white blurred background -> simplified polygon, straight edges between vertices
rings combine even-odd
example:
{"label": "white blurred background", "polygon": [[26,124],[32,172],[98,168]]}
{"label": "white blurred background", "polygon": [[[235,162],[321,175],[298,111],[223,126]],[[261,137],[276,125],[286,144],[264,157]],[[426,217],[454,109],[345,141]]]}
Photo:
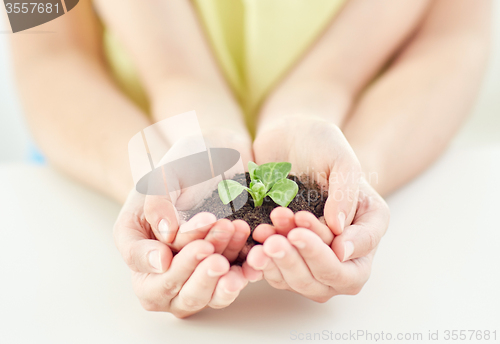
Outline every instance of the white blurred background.
{"label": "white blurred background", "polygon": [[[500,0],[496,0],[493,14],[494,17],[492,47],[489,66],[485,76],[480,94],[477,100],[476,105],[468,120],[451,145],[463,148],[474,147],[500,143]],[[0,16],[0,163],[11,162],[27,162],[30,153],[31,141],[29,133],[26,127],[20,102],[16,92],[11,63],[11,57],[9,53],[9,33],[5,33],[4,16]]]}

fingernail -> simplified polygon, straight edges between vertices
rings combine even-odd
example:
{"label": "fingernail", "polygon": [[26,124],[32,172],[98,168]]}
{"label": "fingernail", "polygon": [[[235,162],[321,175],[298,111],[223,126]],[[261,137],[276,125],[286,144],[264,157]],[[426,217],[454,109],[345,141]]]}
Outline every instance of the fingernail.
{"label": "fingernail", "polygon": [[270,257],[279,259],[284,257],[285,256],[285,252],[283,251],[279,251],[274,253],[269,253],[268,256],[270,256]]}
{"label": "fingernail", "polygon": [[213,223],[214,222],[206,221],[197,221],[187,226],[181,226],[180,231],[181,233],[185,233],[191,231],[204,227]]}
{"label": "fingernail", "polygon": [[210,269],[208,269],[207,272],[208,276],[212,277],[216,277],[221,276],[226,273],[224,271],[222,272],[218,271],[214,271]]}
{"label": "fingernail", "polygon": [[253,266],[254,269],[259,270],[265,270],[268,265],[270,261],[270,259],[268,258],[264,258],[266,259],[263,265],[259,267],[260,266]]}
{"label": "fingernail", "polygon": [[245,234],[245,233],[237,231],[233,234],[233,239],[236,241],[240,241],[247,238]]}
{"label": "fingernail", "polygon": [[158,250],[154,250],[150,252],[149,251],[148,258],[150,264],[155,270],[162,271],[161,266],[161,262],[160,255]]}
{"label": "fingernail", "polygon": [[350,241],[346,241],[344,244],[344,255],[343,262],[347,261],[353,253],[354,251],[354,246],[352,242]]}
{"label": "fingernail", "polygon": [[221,230],[214,230],[214,234],[213,232],[214,237],[220,241],[227,241],[230,239],[231,233]]}
{"label": "fingernail", "polygon": [[168,241],[169,231],[169,225],[167,221],[168,220],[163,219],[159,222],[158,229],[158,230],[161,236],[164,241]]}
{"label": "fingernail", "polygon": [[341,232],[343,231],[345,225],[346,215],[342,212],[341,211],[338,215],[339,224]]}
{"label": "fingernail", "polygon": [[209,256],[212,253],[199,253],[196,255],[196,259],[198,260],[201,260]]}
{"label": "fingernail", "polygon": [[244,284],[240,282],[241,283],[237,283],[235,290],[230,290],[225,287],[222,288],[225,293],[230,294],[235,294],[239,292],[244,288]]}
{"label": "fingernail", "polygon": [[306,246],[306,244],[302,241],[291,241],[292,244],[296,247],[300,249],[304,249]]}
{"label": "fingernail", "polygon": [[280,227],[284,227],[288,226],[290,222],[289,219],[282,218],[278,218],[273,221],[274,225]]}

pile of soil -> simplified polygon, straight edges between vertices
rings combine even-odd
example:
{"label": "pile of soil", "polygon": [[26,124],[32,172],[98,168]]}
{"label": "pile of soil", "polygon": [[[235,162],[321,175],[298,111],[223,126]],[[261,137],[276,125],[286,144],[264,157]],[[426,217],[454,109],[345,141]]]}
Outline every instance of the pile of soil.
{"label": "pile of soil", "polygon": [[[229,204],[225,205],[221,201],[217,190],[214,190],[212,194],[197,208],[192,210],[186,214],[188,220],[200,212],[209,212],[216,215],[217,219],[226,218],[230,220],[240,219],[245,221],[249,224],[252,233],[255,228],[260,224],[272,224],[270,214],[273,209],[279,206],[270,197],[265,197],[262,206],[254,207],[253,198],[245,191]],[[321,190],[317,183],[310,183],[307,178],[299,178],[291,174],[288,178],[296,182],[299,188],[296,196],[288,206],[294,213],[304,210],[312,213],[318,218],[322,216],[327,196],[327,192]],[[244,185],[249,185],[251,180],[248,172],[235,175],[232,179]],[[256,242],[251,234],[247,240],[246,251],[253,246],[260,243]]]}

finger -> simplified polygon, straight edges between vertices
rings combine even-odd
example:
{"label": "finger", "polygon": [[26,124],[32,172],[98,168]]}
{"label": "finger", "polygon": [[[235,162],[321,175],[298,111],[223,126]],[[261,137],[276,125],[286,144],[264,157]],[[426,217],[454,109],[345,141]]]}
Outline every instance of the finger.
{"label": "finger", "polygon": [[212,254],[201,262],[183,286],[176,297],[172,298],[171,307],[172,311],[182,317],[196,312],[207,306],[211,299],[220,277],[229,271],[230,265],[226,258],[218,254]]}
{"label": "finger", "polygon": [[249,266],[258,271],[262,271],[264,279],[273,287],[279,289],[288,289],[288,286],[283,277],[280,271],[275,264],[271,258],[266,255],[263,249],[263,245],[257,245],[252,248],[248,254],[247,258],[247,262]]}
{"label": "finger", "polygon": [[150,239],[150,232],[142,218],[144,201],[144,197],[133,190],[129,196],[118,217],[113,229],[113,236],[116,245],[127,265],[134,271],[148,273],[160,273],[167,270],[172,259],[172,253],[169,247],[159,241]]}
{"label": "finger", "polygon": [[221,254],[225,250],[229,243],[235,232],[235,226],[230,220],[226,219],[222,219],[217,221],[209,231],[205,238],[208,241],[214,245],[215,249],[215,253]]}
{"label": "finger", "polygon": [[295,222],[296,226],[309,229],[318,235],[327,245],[331,245],[334,236],[333,235],[332,231],[313,214],[307,211],[300,211],[295,214]]}
{"label": "finger", "polygon": [[271,220],[275,228],[277,234],[282,234],[280,235],[286,236],[291,229],[295,228],[294,215],[293,211],[291,209],[284,207],[277,207],[272,210],[270,216]]}
{"label": "finger", "polygon": [[274,226],[267,224],[259,224],[254,230],[252,234],[253,239],[258,242],[261,243],[265,242],[266,239],[272,235],[276,234],[276,230]]}
{"label": "finger", "polygon": [[250,227],[245,221],[241,220],[234,220],[232,223],[234,227],[234,233],[226,248],[222,254],[229,260],[227,261],[233,262],[238,256],[240,252],[243,249],[250,234]]}
{"label": "finger", "polygon": [[363,182],[358,204],[359,204],[357,213],[352,225],[348,226],[341,235],[336,237],[333,241],[332,248],[341,261],[345,261],[365,256],[374,250],[378,245],[388,227],[390,215],[388,206],[385,202],[368,183]]}
{"label": "finger", "polygon": [[197,240],[185,246],[178,254],[173,257],[170,267],[164,274],[150,274],[137,281],[134,285],[136,295],[144,302],[155,305],[155,309],[167,311],[170,307],[170,300],[178,294],[184,284],[189,278],[202,260],[214,253],[214,246],[205,240]]}
{"label": "finger", "polygon": [[289,241],[297,248],[315,279],[322,283],[330,286],[334,289],[336,293],[345,294],[357,294],[369,277],[371,265],[371,257],[364,257],[357,261],[349,261],[342,264],[330,247],[322,242],[318,236],[310,231],[302,228],[298,228],[291,231],[288,236]]}
{"label": "finger", "polygon": [[291,244],[296,247],[309,268],[313,276],[321,283],[331,286],[340,273],[340,262],[329,246],[324,243],[318,235],[304,228],[297,228],[292,230],[287,237]]}
{"label": "finger", "polygon": [[321,283],[314,278],[306,264],[298,252],[296,248],[292,246],[286,237],[275,235],[267,239],[263,246],[264,251],[267,256],[271,257],[273,261],[276,265],[288,286],[295,291],[311,299],[321,301],[327,296],[331,295],[331,287]]}
{"label": "finger", "polygon": [[144,210],[144,214],[146,219],[150,225],[156,238],[163,243],[171,243],[175,237],[179,227],[178,214],[169,197],[152,195],[148,195],[145,197]]}
{"label": "finger", "polygon": [[250,266],[247,261],[245,261],[242,266],[242,270],[245,277],[249,282],[256,282],[263,279],[263,272],[255,269]]}
{"label": "finger", "polygon": [[346,226],[352,222],[355,214],[359,189],[359,180],[361,176],[361,169],[360,164],[350,146],[346,143],[343,149],[350,151],[338,158],[335,162],[335,166],[331,166],[328,183],[329,183],[328,197],[325,204],[324,213],[326,223],[335,235],[340,235]]}
{"label": "finger", "polygon": [[219,279],[216,287],[208,306],[215,309],[219,309],[224,308],[230,305],[237,297],[242,289],[248,284],[248,280],[244,277],[241,267],[237,266],[231,266],[230,271]]}
{"label": "finger", "polygon": [[179,230],[174,240],[170,246],[175,250],[179,250],[185,246],[189,243],[196,240],[205,238],[208,232],[212,227],[217,220],[214,214],[206,212],[201,212],[192,217],[190,220],[180,226]]}
{"label": "finger", "polygon": [[148,273],[164,273],[169,267],[173,257],[173,254],[169,247],[162,243],[156,240],[151,240],[139,240],[129,244],[125,254],[123,257],[130,269],[137,272]]}

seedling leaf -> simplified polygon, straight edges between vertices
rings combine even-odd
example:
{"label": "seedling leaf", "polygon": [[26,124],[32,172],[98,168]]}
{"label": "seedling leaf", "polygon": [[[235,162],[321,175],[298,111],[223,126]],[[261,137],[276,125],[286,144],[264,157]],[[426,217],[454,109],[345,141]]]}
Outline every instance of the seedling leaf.
{"label": "seedling leaf", "polygon": [[255,171],[255,175],[256,179],[260,180],[265,186],[267,190],[271,189],[274,184],[278,181],[286,178],[291,170],[291,163],[287,162],[274,162],[270,163],[267,163],[259,166]]}
{"label": "seedling leaf", "polygon": [[250,190],[241,184],[233,180],[222,180],[218,185],[218,190],[219,196],[221,200],[224,204],[227,204],[232,201],[239,195],[240,195],[243,190]]}
{"label": "seedling leaf", "polygon": [[281,206],[286,207],[288,206],[290,202],[294,199],[298,191],[298,187],[296,183],[289,179],[282,179],[274,184],[274,185],[267,195],[276,203]]}
{"label": "seedling leaf", "polygon": [[251,179],[252,180],[256,179],[255,175],[255,171],[258,167],[259,166],[255,163],[251,161],[249,161],[248,164],[248,168]]}

